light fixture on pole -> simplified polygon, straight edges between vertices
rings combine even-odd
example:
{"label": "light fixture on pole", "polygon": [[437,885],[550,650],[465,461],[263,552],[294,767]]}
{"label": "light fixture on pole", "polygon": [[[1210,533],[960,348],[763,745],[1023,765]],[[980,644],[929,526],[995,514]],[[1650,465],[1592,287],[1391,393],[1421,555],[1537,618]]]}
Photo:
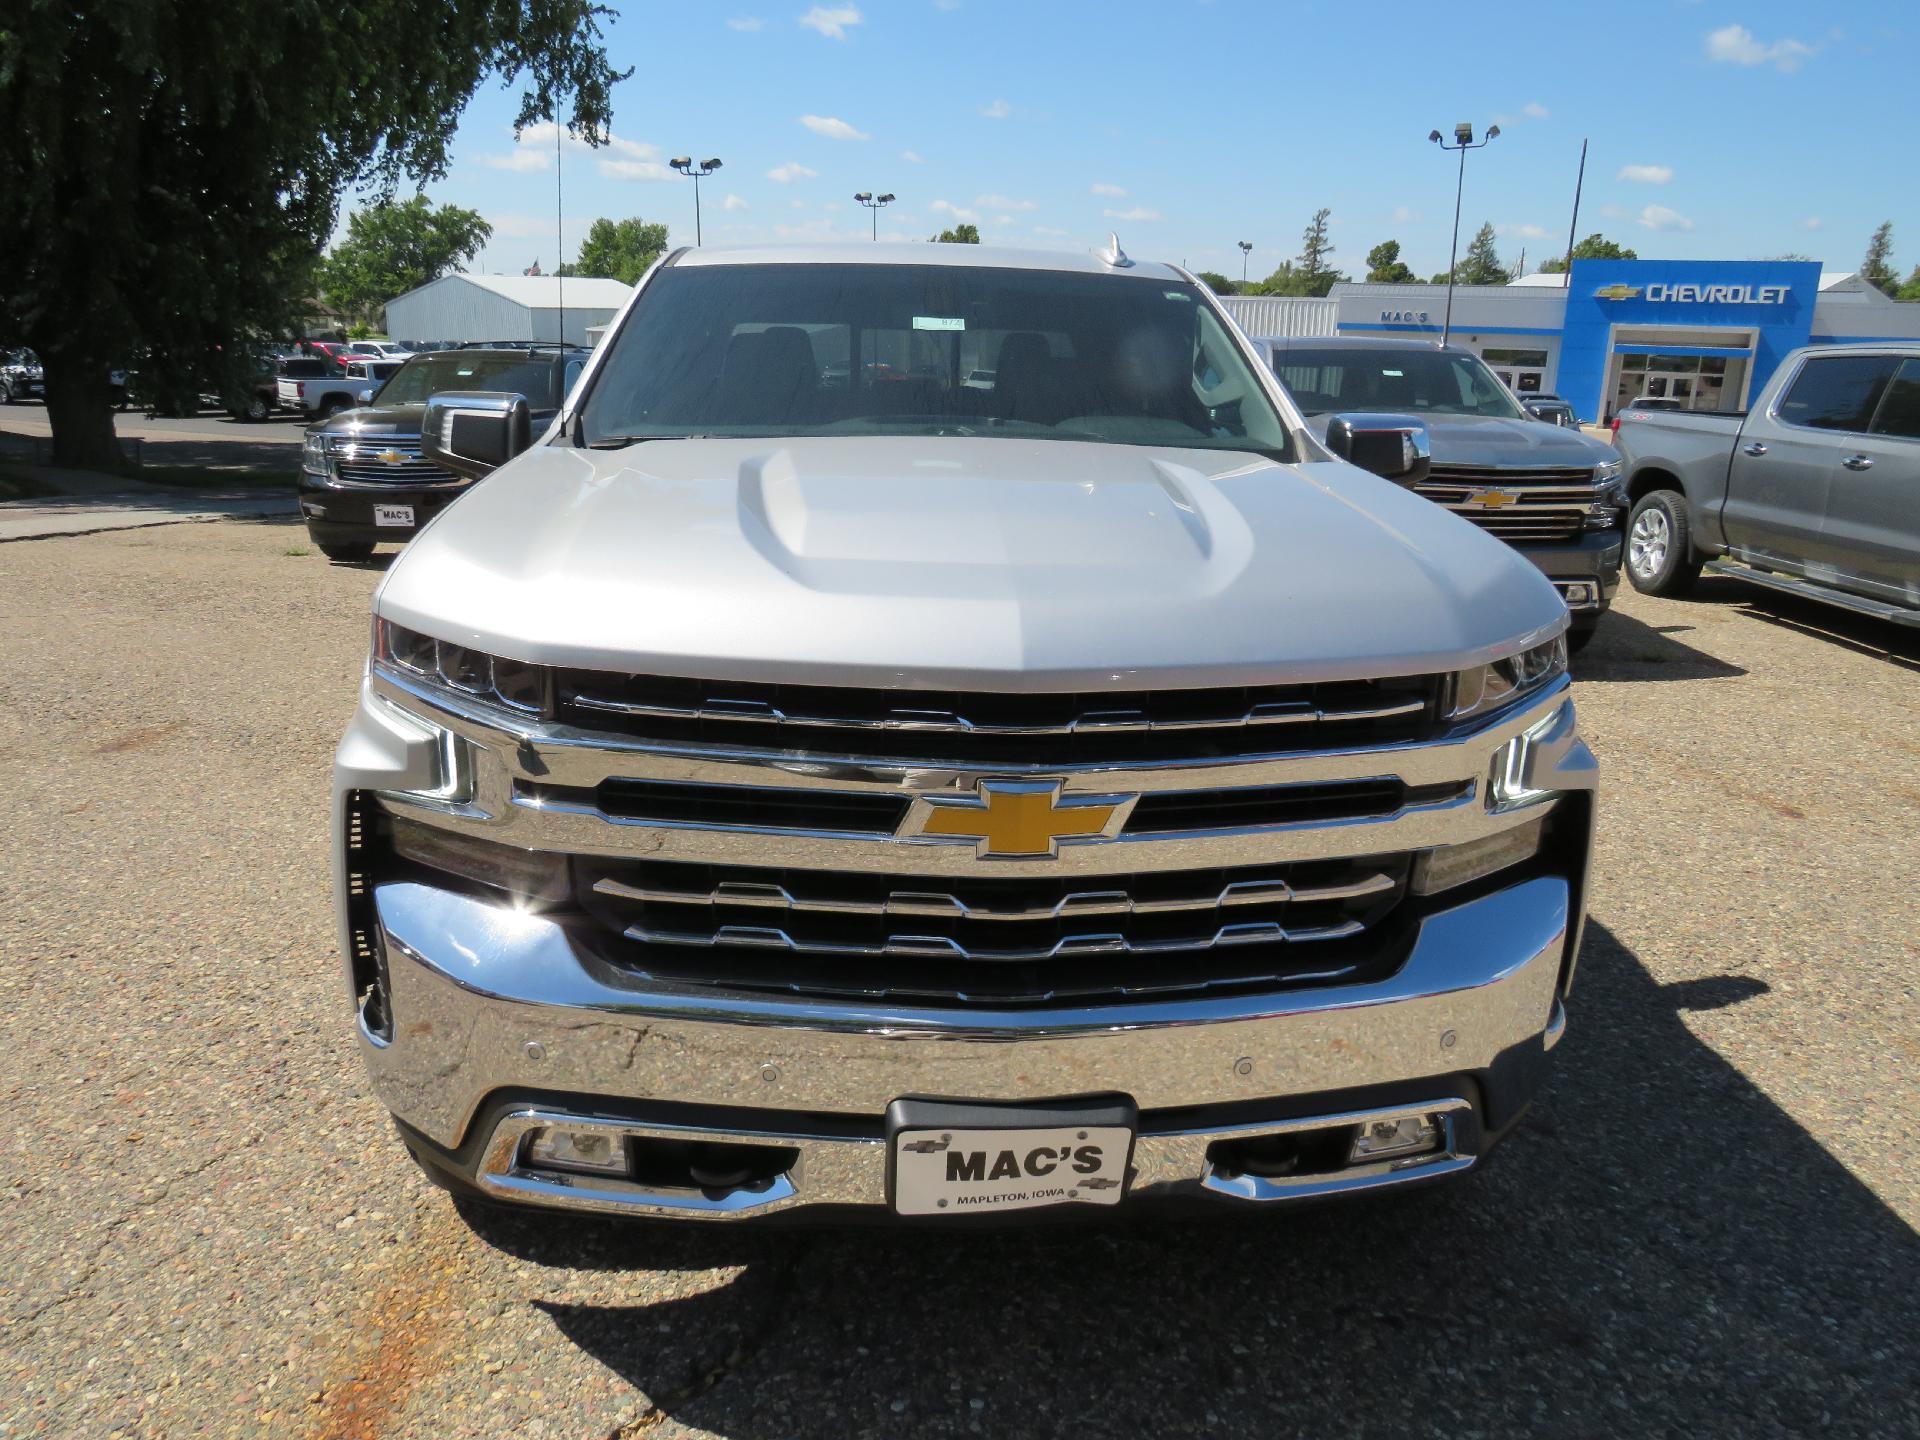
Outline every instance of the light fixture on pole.
{"label": "light fixture on pole", "polygon": [[1242,240],[1237,243],[1243,255],[1243,287],[1247,282],[1247,265],[1252,247],[1252,243]]}
{"label": "light fixture on pole", "polygon": [[1473,137],[1473,129],[1470,122],[1459,122],[1454,129],[1454,144],[1447,144],[1439,130],[1430,131],[1429,140],[1447,151],[1459,151],[1460,157],[1456,189],[1456,205],[1452,235],[1445,314],[1443,322],[1442,347],[1447,344],[1450,333],[1451,310],[1457,262],[1457,247],[1459,223],[1464,182],[1464,158],[1467,150],[1483,148],[1501,134],[1498,124],[1489,127],[1484,138],[1476,142]]}
{"label": "light fixture on pole", "polygon": [[695,183],[696,213],[696,246],[703,243],[700,208],[699,181],[723,167],[719,158],[706,159],[696,166],[689,156],[672,158],[669,163],[672,169],[693,179]]}
{"label": "light fixture on pole", "polygon": [[858,192],[853,198],[872,212],[873,238],[877,243],[877,219],[879,209],[894,201],[896,197],[890,193],[876,195],[871,192]]}

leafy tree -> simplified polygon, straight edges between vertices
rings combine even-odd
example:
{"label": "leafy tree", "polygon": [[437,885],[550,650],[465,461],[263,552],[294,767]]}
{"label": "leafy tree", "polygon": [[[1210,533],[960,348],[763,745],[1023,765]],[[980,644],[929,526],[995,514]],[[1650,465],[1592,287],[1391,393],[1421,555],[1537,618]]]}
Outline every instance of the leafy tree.
{"label": "leafy tree", "polygon": [[1892,265],[1892,221],[1884,221],[1873,233],[1859,271],[1861,277],[1888,295],[1894,295],[1900,287],[1899,278]]}
{"label": "leafy tree", "polygon": [[[1607,239],[1597,232],[1579,241],[1572,249],[1573,260],[1590,259],[1611,259],[1634,260],[1639,258],[1634,250]],[[1555,256],[1542,262],[1538,268],[1541,273],[1554,274],[1566,273],[1568,267],[1565,256]]]}
{"label": "leafy tree", "polygon": [[379,316],[386,302],[442,276],[477,254],[492,233],[492,227],[475,211],[452,206],[434,206],[422,195],[404,201],[379,204],[349,216],[347,237],[318,265],[317,280],[328,302],[343,313],[369,320]]}
{"label": "leafy tree", "polygon": [[1898,290],[1896,298],[1904,302],[1920,302],[1920,264],[1916,266]]}
{"label": "leafy tree", "polygon": [[617,221],[601,218],[595,220],[582,244],[578,258],[575,262],[561,265],[556,273],[563,276],[612,278],[629,285],[634,285],[667,248],[668,232],[665,223],[643,221],[636,217]]}
{"label": "leafy tree", "polygon": [[1196,272],[1196,277],[1217,295],[1228,296],[1238,293],[1238,283],[1217,272],[1204,271]]}
{"label": "leafy tree", "polygon": [[1455,283],[1459,285],[1504,285],[1511,279],[1511,275],[1499,260],[1493,226],[1489,221],[1482,225],[1472,240],[1466,253],[1459,261],[1455,273]]}
{"label": "leafy tree", "polygon": [[1366,280],[1372,283],[1415,283],[1417,276],[1400,258],[1400,243],[1396,240],[1387,240],[1369,251],[1366,258],[1368,269]]}
{"label": "leafy tree", "polygon": [[1316,211],[1303,234],[1303,247],[1295,272],[1301,294],[1325,297],[1334,284],[1346,278],[1329,262],[1335,248],[1328,233],[1331,210],[1324,207]]}
{"label": "leafy tree", "polygon": [[0,29],[0,333],[34,347],[45,365],[55,464],[112,469],[123,463],[113,427],[109,369],[145,355],[160,373],[229,363],[248,335],[287,328],[311,293],[313,267],[349,186],[389,196],[401,181],[439,178],[462,109],[485,80],[522,83],[518,125],[553,117],[571,96],[570,128],[596,142],[605,136],[616,81],[600,40],[600,22],[612,12],[591,0],[363,0],[345,4],[244,4],[229,0],[74,0],[73,4],[12,4]]}
{"label": "leafy tree", "polygon": [[961,223],[952,228],[944,230],[930,239],[935,243],[955,243],[980,244],[980,234],[976,226],[970,223]]}

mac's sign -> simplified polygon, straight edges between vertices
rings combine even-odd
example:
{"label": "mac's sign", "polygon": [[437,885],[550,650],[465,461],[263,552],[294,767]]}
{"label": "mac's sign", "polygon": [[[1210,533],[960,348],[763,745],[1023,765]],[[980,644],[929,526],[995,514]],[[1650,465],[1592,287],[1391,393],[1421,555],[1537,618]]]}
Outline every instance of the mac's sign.
{"label": "mac's sign", "polygon": [[1381,324],[1430,324],[1430,313],[1424,310],[1381,310],[1380,315]]}

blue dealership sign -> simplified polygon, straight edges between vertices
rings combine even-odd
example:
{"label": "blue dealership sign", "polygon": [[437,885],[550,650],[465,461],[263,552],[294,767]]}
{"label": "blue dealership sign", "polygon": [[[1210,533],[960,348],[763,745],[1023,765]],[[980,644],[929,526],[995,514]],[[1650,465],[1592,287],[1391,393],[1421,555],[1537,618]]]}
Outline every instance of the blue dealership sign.
{"label": "blue dealership sign", "polygon": [[[1577,260],[1570,278],[1556,387],[1583,418],[1598,420],[1609,408],[1612,397],[1604,393],[1618,332],[1629,329],[1631,349],[1693,355],[1719,354],[1750,359],[1747,395],[1755,394],[1788,352],[1808,343],[1819,284],[1819,262],[1779,261],[1657,261]],[[1663,348],[1660,331],[1693,331]],[[1724,345],[1698,331],[1728,330]]]}

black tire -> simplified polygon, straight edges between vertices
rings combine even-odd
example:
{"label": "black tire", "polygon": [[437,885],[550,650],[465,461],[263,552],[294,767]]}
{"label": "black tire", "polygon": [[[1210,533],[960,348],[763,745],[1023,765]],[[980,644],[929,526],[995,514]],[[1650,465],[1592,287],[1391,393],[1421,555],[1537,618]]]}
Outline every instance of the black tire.
{"label": "black tire", "polygon": [[343,563],[363,562],[373,555],[376,546],[373,542],[325,542],[315,541],[317,548],[331,561]]}
{"label": "black tire", "polygon": [[14,398],[10,383],[0,378],[0,404],[14,404]]}
{"label": "black tire", "polygon": [[1691,544],[1690,521],[1686,500],[1678,491],[1661,489],[1647,493],[1633,507],[1627,526],[1626,567],[1628,579],[1638,592],[1658,596],[1684,595],[1699,578],[1703,561]]}
{"label": "black tire", "polygon": [[319,419],[324,420],[329,419],[350,407],[350,403],[345,399],[336,395],[327,398],[320,407],[317,413]]}

